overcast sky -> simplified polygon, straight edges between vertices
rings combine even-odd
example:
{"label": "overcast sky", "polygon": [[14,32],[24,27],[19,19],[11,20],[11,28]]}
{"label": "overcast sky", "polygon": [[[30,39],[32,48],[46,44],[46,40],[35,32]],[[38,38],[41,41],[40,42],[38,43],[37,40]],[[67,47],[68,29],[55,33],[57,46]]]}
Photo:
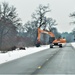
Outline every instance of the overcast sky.
{"label": "overcast sky", "polygon": [[22,23],[24,24],[25,23],[29,20],[31,20],[31,15],[34,11],[35,13],[36,8],[40,5],[39,4],[45,5],[49,4],[50,6],[51,12],[47,14],[49,15],[47,16],[54,18],[52,19],[56,19],[57,23],[58,23],[57,28],[59,32],[66,32],[64,31],[70,32],[75,26],[73,25],[68,24],[72,21],[72,18],[69,17],[70,13],[74,12],[75,10],[75,0],[0,0],[0,3],[4,1],[9,3],[10,5],[14,5],[17,9],[17,13],[18,13],[20,18],[22,19]]}

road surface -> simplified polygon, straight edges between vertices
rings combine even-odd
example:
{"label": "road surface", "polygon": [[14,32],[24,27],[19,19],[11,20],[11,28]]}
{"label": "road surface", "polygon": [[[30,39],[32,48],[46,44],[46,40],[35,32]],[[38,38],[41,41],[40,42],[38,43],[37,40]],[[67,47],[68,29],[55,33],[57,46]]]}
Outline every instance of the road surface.
{"label": "road surface", "polygon": [[56,75],[54,74],[58,75],[63,74],[68,75],[66,74],[72,75],[74,74],[75,75],[75,50],[71,45],[69,42],[68,44],[66,44],[63,48],[55,47],[51,49],[50,48],[48,49],[44,49],[46,50],[42,51],[32,54],[29,55],[18,59],[16,60],[11,61],[0,65],[0,75],[4,74],[5,75],[14,75],[12,74],[17,75]]}

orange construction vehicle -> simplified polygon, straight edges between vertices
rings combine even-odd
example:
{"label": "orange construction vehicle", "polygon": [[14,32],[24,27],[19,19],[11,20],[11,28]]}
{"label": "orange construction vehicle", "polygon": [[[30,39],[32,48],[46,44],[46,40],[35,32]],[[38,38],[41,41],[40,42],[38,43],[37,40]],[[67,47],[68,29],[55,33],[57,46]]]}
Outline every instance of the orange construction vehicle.
{"label": "orange construction vehicle", "polygon": [[36,47],[39,47],[41,43],[40,39],[41,35],[41,33],[45,33],[49,35],[51,35],[49,36],[53,38],[53,40],[51,44],[50,43],[50,48],[53,48],[53,46],[59,46],[61,48],[62,47],[62,43],[66,43],[66,39],[61,38],[55,39],[55,35],[51,32],[50,31],[42,30],[39,28],[38,29],[38,35],[36,45]]}

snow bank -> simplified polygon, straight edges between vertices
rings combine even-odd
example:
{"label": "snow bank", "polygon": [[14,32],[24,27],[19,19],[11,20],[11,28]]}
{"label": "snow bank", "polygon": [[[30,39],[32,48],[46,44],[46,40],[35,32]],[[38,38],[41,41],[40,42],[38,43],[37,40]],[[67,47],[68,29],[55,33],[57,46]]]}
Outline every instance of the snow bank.
{"label": "snow bank", "polygon": [[74,42],[72,43],[71,44],[75,49],[75,42]]}
{"label": "snow bank", "polygon": [[20,58],[27,55],[40,51],[44,50],[49,48],[49,45],[45,45],[45,46],[38,47],[34,47],[26,48],[26,50],[19,50],[17,49],[13,51],[10,51],[6,53],[0,53],[0,64],[10,61],[15,59]]}

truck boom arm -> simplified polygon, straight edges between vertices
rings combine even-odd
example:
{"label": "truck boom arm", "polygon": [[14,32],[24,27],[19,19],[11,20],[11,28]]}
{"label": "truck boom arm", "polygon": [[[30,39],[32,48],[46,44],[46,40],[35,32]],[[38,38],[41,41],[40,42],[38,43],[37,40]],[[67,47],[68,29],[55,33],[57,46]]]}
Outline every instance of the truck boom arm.
{"label": "truck boom arm", "polygon": [[55,37],[55,35],[51,32],[43,30],[42,31],[39,27],[38,30],[38,35],[37,40],[40,41],[40,39],[41,33],[45,33],[51,36],[51,37]]}

